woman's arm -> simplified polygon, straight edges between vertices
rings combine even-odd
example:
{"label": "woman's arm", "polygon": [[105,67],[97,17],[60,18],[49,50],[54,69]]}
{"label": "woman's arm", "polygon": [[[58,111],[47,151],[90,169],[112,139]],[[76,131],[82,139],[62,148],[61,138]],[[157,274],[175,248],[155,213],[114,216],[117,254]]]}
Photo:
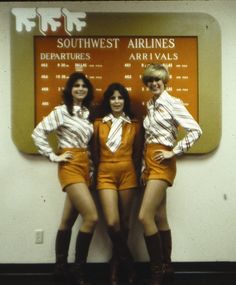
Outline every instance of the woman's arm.
{"label": "woman's arm", "polygon": [[32,134],[32,138],[40,154],[48,158],[52,161],[56,162],[63,161],[68,161],[71,157],[71,156],[70,152],[66,152],[59,156],[58,156],[54,153],[52,148],[49,143],[48,139],[48,135],[52,132],[57,130],[63,123],[63,114],[59,107],[54,109],[54,110],[37,125]]}
{"label": "woman's arm", "polygon": [[173,151],[175,155],[180,155],[185,152],[187,152],[200,137],[202,133],[202,131],[199,125],[185,107],[182,102],[183,101],[176,99],[173,108],[173,115],[174,119],[177,123],[179,125],[185,129],[186,133],[186,134],[183,139],[180,140],[174,148]]}

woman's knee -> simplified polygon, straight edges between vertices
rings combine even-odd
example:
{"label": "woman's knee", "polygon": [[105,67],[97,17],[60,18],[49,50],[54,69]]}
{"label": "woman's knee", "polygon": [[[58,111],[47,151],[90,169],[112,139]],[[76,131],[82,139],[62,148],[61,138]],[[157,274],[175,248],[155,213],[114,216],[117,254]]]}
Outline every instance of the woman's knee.
{"label": "woman's knee", "polygon": [[98,220],[98,214],[96,213],[89,213],[91,214],[84,215],[83,218],[83,222],[87,227],[91,228],[95,228],[96,224],[97,226]]}
{"label": "woman's knee", "polygon": [[119,219],[118,219],[114,217],[108,217],[110,218],[106,218],[106,223],[108,228],[116,231],[119,230],[120,230],[120,223]]}
{"label": "woman's knee", "polygon": [[155,214],[149,211],[146,211],[141,209],[139,213],[138,218],[139,222],[143,225],[148,225],[146,224],[154,223],[155,221]]}
{"label": "woman's knee", "polygon": [[150,220],[150,219],[146,213],[142,211],[140,211],[138,217],[139,222],[143,225],[147,224]]}

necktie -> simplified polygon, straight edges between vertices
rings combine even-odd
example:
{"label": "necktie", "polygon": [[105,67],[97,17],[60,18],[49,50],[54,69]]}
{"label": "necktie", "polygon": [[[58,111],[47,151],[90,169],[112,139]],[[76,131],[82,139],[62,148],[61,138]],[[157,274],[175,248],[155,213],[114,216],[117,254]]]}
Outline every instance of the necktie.
{"label": "necktie", "polygon": [[122,118],[113,118],[111,128],[109,132],[106,144],[111,151],[114,152],[118,149],[121,143],[122,133]]}

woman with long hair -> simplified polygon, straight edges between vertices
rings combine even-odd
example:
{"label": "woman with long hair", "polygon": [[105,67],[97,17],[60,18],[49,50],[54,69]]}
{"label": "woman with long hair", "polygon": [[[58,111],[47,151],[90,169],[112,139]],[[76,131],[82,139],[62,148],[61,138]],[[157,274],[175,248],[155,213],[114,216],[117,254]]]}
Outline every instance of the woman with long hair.
{"label": "woman with long hair", "polygon": [[129,226],[130,212],[134,196],[138,185],[136,172],[140,163],[138,158],[140,153],[138,149],[139,133],[139,126],[138,121],[133,118],[130,109],[130,98],[127,90],[121,83],[111,83],[104,93],[102,108],[103,114],[103,118],[95,120],[94,131],[95,145],[97,149],[95,152],[98,156],[95,160],[97,165],[97,189],[100,201],[107,226],[108,234],[112,243],[113,248],[110,263],[110,285],[117,285],[119,281],[118,274],[119,265],[122,263],[126,264],[128,284],[134,284],[134,264],[132,256],[127,244],[129,232]]}
{"label": "woman with long hair", "polygon": [[[63,98],[64,104],[56,107],[37,125],[32,134],[32,137],[40,153],[51,161],[58,163],[58,175],[62,190],[66,194],[63,212],[57,234],[55,247],[56,255],[55,276],[57,280],[67,279],[68,275],[68,266],[67,259],[71,236],[71,231],[79,213],[82,218],[82,220],[76,241],[75,258],[75,262],[73,268],[73,275],[76,285],[83,285],[88,284],[85,279],[85,266],[89,249],[93,234],[98,218],[96,207],[92,196],[89,189],[90,177],[90,162],[89,158],[88,145],[93,134],[93,126],[89,119],[89,112],[88,108],[93,98],[93,86],[83,73],[75,72],[70,75],[63,92]],[[58,153],[54,152],[48,141],[48,134],[52,132],[56,132],[58,143]]]}

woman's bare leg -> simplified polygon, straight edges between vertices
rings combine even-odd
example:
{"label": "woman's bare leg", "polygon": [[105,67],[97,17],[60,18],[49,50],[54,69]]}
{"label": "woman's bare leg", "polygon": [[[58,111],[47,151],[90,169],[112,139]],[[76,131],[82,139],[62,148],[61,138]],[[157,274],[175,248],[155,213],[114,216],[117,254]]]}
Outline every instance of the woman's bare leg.
{"label": "woman's bare leg", "polygon": [[94,231],[98,218],[98,216],[96,206],[90,191],[85,183],[77,183],[73,184],[66,187],[66,191],[69,198],[72,204],[77,211],[82,217],[82,223],[80,227],[81,231],[90,233]]}
{"label": "woman's bare leg", "polygon": [[139,219],[143,226],[145,235],[148,236],[154,234],[158,232],[158,230],[157,226],[155,222],[155,217],[158,210],[160,206],[165,198],[166,192],[166,190],[168,186],[167,182],[160,180],[149,180],[145,189],[145,190],[139,214]]}

